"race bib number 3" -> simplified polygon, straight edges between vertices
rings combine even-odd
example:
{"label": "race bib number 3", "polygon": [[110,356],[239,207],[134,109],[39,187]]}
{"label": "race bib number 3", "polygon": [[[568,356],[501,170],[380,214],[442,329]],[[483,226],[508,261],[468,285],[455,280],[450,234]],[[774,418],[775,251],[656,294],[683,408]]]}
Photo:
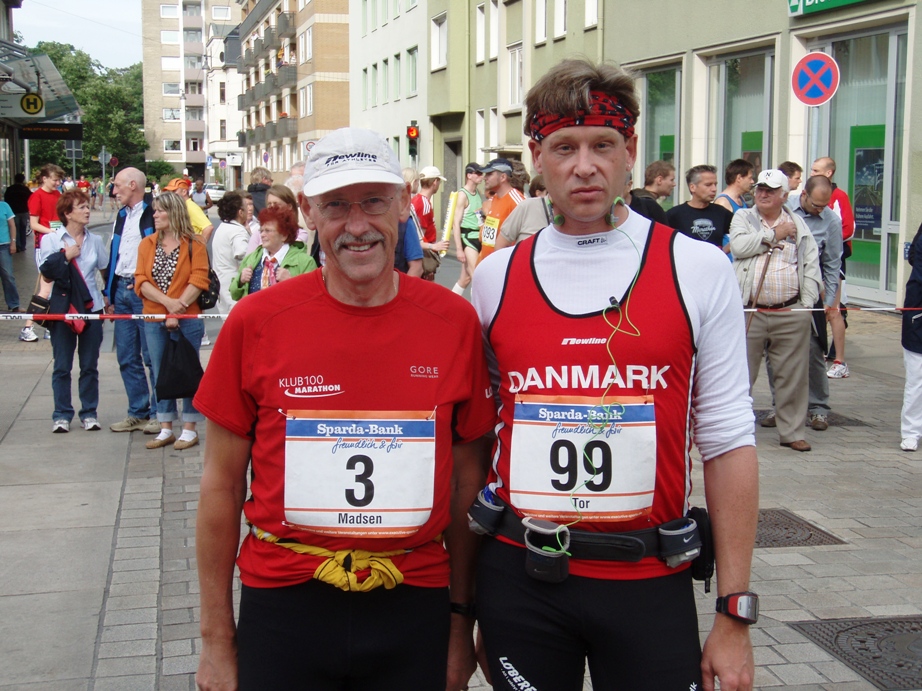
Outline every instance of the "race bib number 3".
{"label": "race bib number 3", "polygon": [[433,411],[345,411],[288,411],[287,416],[285,454],[285,516],[287,525],[325,535],[338,536],[392,538],[413,535],[428,521],[433,507],[435,459],[435,415]]}
{"label": "race bib number 3", "polygon": [[584,520],[598,522],[626,521],[647,515],[651,512],[656,475],[656,433],[653,396],[627,397],[600,405],[598,398],[521,396],[516,400],[511,444],[509,490],[512,504],[527,515],[555,521]]}
{"label": "race bib number 3", "polygon": [[482,245],[490,246],[491,247],[495,246],[499,226],[500,222],[498,218],[489,215],[485,220],[482,231]]}

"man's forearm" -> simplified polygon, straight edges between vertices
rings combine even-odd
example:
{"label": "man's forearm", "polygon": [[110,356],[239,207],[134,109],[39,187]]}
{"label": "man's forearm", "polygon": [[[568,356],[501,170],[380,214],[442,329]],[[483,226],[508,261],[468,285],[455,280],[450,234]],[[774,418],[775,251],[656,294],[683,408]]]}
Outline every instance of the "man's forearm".
{"label": "man's forearm", "polygon": [[455,445],[453,449],[454,461],[454,469],[451,488],[451,523],[445,534],[451,568],[451,601],[463,604],[473,602],[474,598],[473,574],[480,536],[470,531],[467,518],[468,509],[484,485],[489,458],[489,441],[486,437],[467,444]]}

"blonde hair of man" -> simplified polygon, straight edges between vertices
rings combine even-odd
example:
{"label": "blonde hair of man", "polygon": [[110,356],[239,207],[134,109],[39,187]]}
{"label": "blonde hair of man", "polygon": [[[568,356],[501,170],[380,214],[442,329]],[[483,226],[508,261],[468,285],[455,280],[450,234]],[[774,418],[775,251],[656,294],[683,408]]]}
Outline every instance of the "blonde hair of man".
{"label": "blonde hair of man", "polygon": [[250,180],[250,184],[259,184],[269,180],[271,185],[272,178],[272,173],[266,167],[258,166],[251,171]]}

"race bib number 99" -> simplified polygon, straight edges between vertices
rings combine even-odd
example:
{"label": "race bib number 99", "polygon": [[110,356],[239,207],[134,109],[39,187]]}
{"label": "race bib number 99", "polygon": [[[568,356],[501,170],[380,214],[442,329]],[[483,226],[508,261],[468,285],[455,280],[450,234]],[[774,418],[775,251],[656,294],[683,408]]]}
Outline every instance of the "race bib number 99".
{"label": "race bib number 99", "polygon": [[482,245],[493,247],[495,246],[500,222],[498,218],[491,216],[486,217],[482,230]]}
{"label": "race bib number 99", "polygon": [[649,514],[652,507],[656,473],[656,433],[653,396],[627,397],[601,405],[598,398],[521,396],[516,399],[511,444],[509,486],[511,503],[524,514],[559,522],[578,520],[609,522],[631,520]]}
{"label": "race bib number 99", "polygon": [[433,411],[287,411],[285,461],[285,519],[288,526],[330,536],[393,538],[413,535],[428,521],[433,507],[435,459],[435,415]]}

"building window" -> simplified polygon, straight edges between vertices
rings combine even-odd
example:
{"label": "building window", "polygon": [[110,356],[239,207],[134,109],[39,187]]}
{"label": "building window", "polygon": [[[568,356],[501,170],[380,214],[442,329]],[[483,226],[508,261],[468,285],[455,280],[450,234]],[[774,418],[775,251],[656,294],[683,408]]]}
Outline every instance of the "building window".
{"label": "building window", "polygon": [[718,141],[721,148],[716,159],[727,162],[741,157],[755,164],[754,176],[758,174],[762,168],[769,167],[768,155],[770,151],[771,113],[772,55],[762,54],[728,58],[712,67],[718,71],[719,87],[717,91],[723,101],[723,122],[718,124]]}
{"label": "building window", "polygon": [[393,0],[393,17],[394,19],[398,18],[398,17],[400,13],[400,4],[399,0]]}
{"label": "building window", "polygon": [[409,9],[415,7],[417,4],[417,0],[408,0],[407,4],[407,8]]}
{"label": "building window", "polygon": [[555,4],[554,31],[554,37],[559,38],[565,36],[567,28],[566,24],[567,20],[567,0],[554,0]]}
{"label": "building window", "polygon": [[299,109],[300,117],[304,117],[308,114],[306,106],[306,87],[300,88],[298,93],[299,103]]}
{"label": "building window", "polygon": [[401,96],[401,55],[396,53],[393,57],[393,68],[394,82],[393,99],[398,100]]}
{"label": "building window", "polygon": [[498,146],[499,142],[498,112],[496,108],[491,108],[489,112],[489,148],[495,151]]}
{"label": "building window", "polygon": [[187,150],[192,151],[202,151],[202,140],[199,138],[192,138],[187,140]]}
{"label": "building window", "polygon": [[219,104],[226,104],[226,82],[219,82]]}
{"label": "building window", "polygon": [[417,93],[418,47],[414,47],[407,50],[408,87],[408,93],[413,94]]}
{"label": "building window", "polygon": [[180,83],[162,83],[162,91],[163,95],[170,96],[180,96]]}
{"label": "building window", "polygon": [[382,103],[386,103],[388,101],[389,83],[389,61],[385,58],[382,62],[381,71],[381,77]]}
{"label": "building window", "polygon": [[305,44],[306,60],[308,61],[312,60],[312,54],[313,50],[312,45],[312,27],[309,27],[305,33]]}
{"label": "building window", "polygon": [[186,69],[202,69],[203,65],[203,57],[198,55],[185,56],[185,60],[184,64]]}
{"label": "building window", "polygon": [[222,119],[219,122],[219,137],[222,141],[227,139],[227,124],[226,120]]}
{"label": "building window", "polygon": [[380,0],[381,5],[380,10],[381,25],[386,25],[388,20],[388,14],[387,10],[388,0]]}
{"label": "building window", "polygon": [[[670,68],[645,74],[645,108],[642,112],[644,137],[643,166],[648,165],[654,161],[662,160],[677,164],[679,130],[678,132],[681,79],[681,71],[677,68]],[[675,191],[672,198],[666,202],[665,206],[669,207],[675,204]]]}
{"label": "building window", "polygon": [[375,107],[378,102],[378,68],[377,64],[373,64],[371,69],[370,82],[370,106]]}
{"label": "building window", "polygon": [[448,42],[448,36],[447,13],[444,13],[432,19],[431,26],[430,48],[431,58],[431,67],[433,70],[445,67],[447,66]]}
{"label": "building window", "polygon": [[499,50],[499,7],[498,0],[490,0],[489,33],[489,57],[491,60],[497,58]]}
{"label": "building window", "polygon": [[481,4],[476,7],[476,47],[475,58],[477,63],[482,63],[485,58],[486,26],[485,5]]}
{"label": "building window", "polygon": [[509,103],[510,107],[516,107],[522,105],[524,98],[523,57],[522,43],[518,43],[508,47],[509,67]]}
{"label": "building window", "polygon": [[179,18],[179,5],[165,5],[161,4],[160,7],[160,14],[161,18]]}
{"label": "building window", "polygon": [[536,43],[540,43],[546,41],[547,37],[547,0],[536,0],[535,13],[535,37]]}
{"label": "building window", "polygon": [[585,27],[588,28],[593,27],[598,25],[598,0],[585,0]]}
{"label": "building window", "polygon": [[178,31],[172,30],[163,30],[160,32],[161,36],[161,43],[169,45],[178,45],[180,42],[180,36]]}
{"label": "building window", "polygon": [[475,129],[475,159],[480,163],[484,163],[485,133],[485,114],[484,110],[476,110]]}
{"label": "building window", "polygon": [[173,121],[180,122],[181,114],[181,109],[177,108],[165,108],[162,110],[163,114],[163,120],[172,122]]}
{"label": "building window", "polygon": [[226,21],[231,19],[231,8],[228,6],[212,6],[212,18],[215,20],[224,20]]}
{"label": "building window", "polygon": [[368,69],[364,68],[362,72],[362,95],[363,109],[368,109]]}
{"label": "building window", "polygon": [[362,32],[363,36],[367,34],[368,28],[368,4],[369,0],[362,0],[361,12]]}
{"label": "building window", "polygon": [[314,111],[313,104],[313,84],[309,84],[306,88],[306,104],[305,106],[307,115],[312,115]]}
{"label": "building window", "polygon": [[201,107],[188,107],[185,109],[186,115],[186,120],[204,120],[204,109]]}
{"label": "building window", "polygon": [[175,57],[165,56],[161,58],[161,70],[180,70],[182,65],[181,58],[177,56]]}
{"label": "building window", "polygon": [[181,141],[173,139],[163,139],[163,150],[166,152],[177,152],[181,151]]}
{"label": "building window", "polygon": [[202,43],[202,34],[201,30],[195,29],[194,30],[190,29],[191,30],[184,30],[183,35],[183,39],[184,43]]}
{"label": "building window", "polygon": [[368,0],[370,7],[370,28],[373,32],[377,28],[378,24],[377,17],[377,0]]}

